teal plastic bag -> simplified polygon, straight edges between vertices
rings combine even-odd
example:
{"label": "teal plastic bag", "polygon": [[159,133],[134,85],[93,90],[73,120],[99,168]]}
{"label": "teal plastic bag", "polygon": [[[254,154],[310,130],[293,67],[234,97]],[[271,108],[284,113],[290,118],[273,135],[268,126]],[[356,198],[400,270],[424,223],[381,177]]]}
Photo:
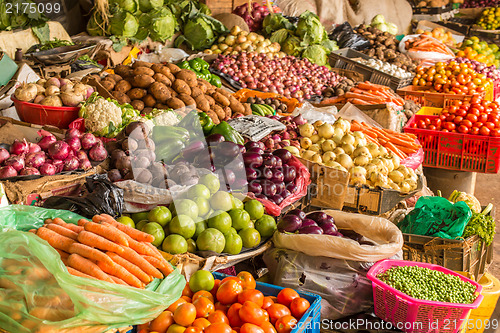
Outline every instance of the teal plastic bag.
{"label": "teal plastic bag", "polygon": [[461,201],[454,204],[442,197],[435,197],[425,196],[419,198],[415,206],[414,210],[409,213],[398,225],[398,226],[403,233],[439,237],[449,239],[457,239],[462,237],[464,230],[472,215],[472,212],[465,202]]}
{"label": "teal plastic bag", "polygon": [[62,211],[26,206],[11,205],[0,209],[0,248],[0,327],[8,332],[25,333],[31,332],[42,333],[48,332],[67,333],[79,332],[100,333],[108,330],[147,322],[155,318],[164,310],[181,296],[186,281],[177,269],[162,280],[156,279],[143,289],[109,283],[100,280],[77,277],[69,274],[58,254],[46,241],[31,233],[22,231],[40,227],[45,219],[59,217],[68,222],[76,223],[81,216],[68,211]]}

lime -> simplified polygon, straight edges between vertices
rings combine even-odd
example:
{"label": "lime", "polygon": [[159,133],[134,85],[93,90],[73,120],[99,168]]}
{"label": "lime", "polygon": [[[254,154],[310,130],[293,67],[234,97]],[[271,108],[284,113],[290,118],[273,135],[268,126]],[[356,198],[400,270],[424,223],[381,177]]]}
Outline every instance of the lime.
{"label": "lime", "polygon": [[117,217],[116,221],[128,226],[132,228],[135,228],[135,223],[133,219],[127,216],[122,216],[118,218]]}
{"label": "lime", "polygon": [[242,201],[234,196],[232,197],[233,203],[233,209],[244,209],[244,205]]}
{"label": "lime", "polygon": [[249,213],[251,220],[256,220],[261,218],[264,214],[264,207],[260,201],[254,199],[253,200],[247,201],[244,206],[244,209]]}
{"label": "lime", "polygon": [[198,270],[191,276],[189,282],[189,286],[192,292],[195,293],[201,290],[210,291],[212,290],[215,284],[214,278],[211,272],[204,270]]}
{"label": "lime", "polygon": [[238,234],[229,232],[229,233],[225,235],[225,246],[223,252],[226,253],[233,255],[239,254],[241,252],[243,244],[242,239]]}
{"label": "lime", "polygon": [[200,216],[204,216],[211,210],[209,202],[207,199],[200,197],[198,197],[193,200],[196,204],[198,208],[198,215]]}
{"label": "lime", "polygon": [[232,227],[227,231],[228,232],[223,233],[225,237],[230,234],[236,234],[238,233],[237,230]]}
{"label": "lime", "polygon": [[137,223],[135,227],[136,229],[141,230],[142,230],[143,227],[148,223],[149,223],[149,220],[145,219],[146,220],[142,220]]}
{"label": "lime", "polygon": [[[219,230],[212,228],[208,228],[202,232],[198,237],[196,243],[198,250],[203,251],[213,251],[221,254],[225,246],[225,239],[223,234]],[[186,246],[187,249],[187,243]]]}
{"label": "lime", "polygon": [[216,193],[219,189],[220,187],[220,183],[218,177],[212,174],[206,174],[199,179],[199,184],[203,184],[204,185],[209,189],[212,194]]}
{"label": "lime", "polygon": [[186,240],[188,248],[187,247],[187,252],[193,253],[196,252],[197,248],[196,247],[196,242],[192,239],[191,238]]}
{"label": "lime", "polygon": [[232,223],[230,215],[226,212],[221,210],[217,211],[215,211],[209,219],[207,224],[209,228],[214,228],[218,230],[223,233],[225,233],[230,230]]}
{"label": "lime", "polygon": [[169,224],[169,232],[173,234],[177,234],[182,236],[187,239],[193,237],[196,231],[196,227],[195,223],[192,218],[186,215],[176,215]]}
{"label": "lime", "polygon": [[194,219],[199,216],[198,215],[198,208],[197,204],[193,201],[189,199],[182,199],[178,200],[175,200],[174,204],[175,214],[178,215],[186,215]]}
{"label": "lime", "polygon": [[210,203],[211,207],[215,210],[220,210],[227,211],[233,208],[233,202],[231,194],[227,192],[220,191],[216,193],[210,198]]}
{"label": "lime", "polygon": [[192,237],[192,238],[196,239],[202,231],[203,232],[206,228],[207,230],[207,223],[204,221],[200,221],[202,222],[198,222],[195,224],[196,228],[195,233]]}
{"label": "lime", "polygon": [[154,236],[154,240],[152,244],[157,247],[161,245],[165,237],[165,233],[162,226],[159,224],[155,222],[148,222],[142,229],[142,231],[149,234]]}
{"label": "lime", "polygon": [[243,246],[247,248],[251,248],[255,247],[260,243],[261,239],[261,237],[258,231],[254,228],[245,228],[247,229],[240,230],[238,234],[241,238],[243,243]]}
{"label": "lime", "polygon": [[139,221],[148,219],[148,213],[150,212],[138,212],[140,213],[135,213],[131,214],[131,216],[132,220],[136,223],[141,222]]}
{"label": "lime", "polygon": [[162,250],[171,254],[178,254],[187,252],[188,246],[187,242],[185,238],[179,235],[175,234],[171,234],[165,238],[162,244]]}
{"label": "lime", "polygon": [[156,222],[163,226],[167,225],[171,220],[172,219],[172,215],[170,211],[167,207],[163,206],[158,206],[149,212],[148,216],[148,220],[151,222]]}
{"label": "lime", "polygon": [[211,193],[209,189],[205,185],[201,184],[197,184],[193,186],[187,191],[187,197],[193,200],[195,198],[200,198],[209,199],[211,195]]}
{"label": "lime", "polygon": [[229,212],[232,222],[232,226],[237,230],[239,230],[250,227],[251,222],[250,217],[250,215],[245,210],[241,209],[233,209],[229,211]]}
{"label": "lime", "polygon": [[265,215],[259,219],[255,222],[255,227],[262,237],[264,238],[272,236],[274,232],[277,228],[275,219],[271,216],[267,215]]}

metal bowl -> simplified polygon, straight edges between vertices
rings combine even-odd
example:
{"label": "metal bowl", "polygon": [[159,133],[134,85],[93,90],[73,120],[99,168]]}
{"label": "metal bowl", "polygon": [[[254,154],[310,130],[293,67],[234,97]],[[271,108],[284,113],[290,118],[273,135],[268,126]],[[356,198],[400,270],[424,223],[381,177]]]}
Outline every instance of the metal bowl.
{"label": "metal bowl", "polygon": [[92,51],[96,46],[95,44],[91,45],[81,44],[77,44],[75,45],[58,47],[53,49],[25,54],[25,58],[30,58],[36,62],[46,65],[64,64],[71,63],[75,61],[80,57]]}

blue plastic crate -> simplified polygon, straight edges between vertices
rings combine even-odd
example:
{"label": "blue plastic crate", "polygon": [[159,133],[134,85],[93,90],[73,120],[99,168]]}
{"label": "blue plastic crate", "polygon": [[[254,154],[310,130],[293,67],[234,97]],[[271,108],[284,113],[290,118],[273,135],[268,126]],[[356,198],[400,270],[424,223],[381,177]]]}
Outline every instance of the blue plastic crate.
{"label": "blue plastic crate", "polygon": [[[299,295],[304,298],[308,300],[311,305],[310,307],[303,316],[297,324],[297,328],[293,329],[291,333],[319,333],[321,326],[321,297],[312,293],[300,291],[298,291]],[[260,282],[257,282],[256,289],[262,292],[266,296],[277,296],[280,291],[285,288],[282,287]],[[213,272],[214,277],[221,280],[229,275]]]}

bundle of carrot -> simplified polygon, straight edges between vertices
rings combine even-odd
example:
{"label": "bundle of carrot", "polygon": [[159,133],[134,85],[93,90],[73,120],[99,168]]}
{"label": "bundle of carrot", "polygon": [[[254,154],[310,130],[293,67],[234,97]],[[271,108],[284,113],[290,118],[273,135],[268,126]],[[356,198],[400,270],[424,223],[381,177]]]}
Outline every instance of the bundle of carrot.
{"label": "bundle of carrot", "polygon": [[455,57],[455,55],[448,47],[438,40],[430,36],[425,34],[421,34],[421,35],[415,38],[411,38],[405,41],[405,46],[406,50],[414,52],[420,51],[421,52],[436,52],[448,55]]}
{"label": "bundle of carrot", "polygon": [[399,106],[404,106],[404,100],[399,96],[389,87],[375,84],[366,81],[359,83],[348,92],[343,95],[335,97],[327,98],[321,101],[318,105],[325,106],[323,105],[343,104],[348,102],[359,105],[368,105],[394,103]]}
{"label": "bundle of carrot", "polygon": [[410,155],[415,153],[422,147],[418,142],[416,136],[410,133],[401,133],[386,129],[379,128],[371,126],[363,122],[359,122],[355,120],[351,120],[351,131],[360,131],[364,133],[367,140],[383,146],[395,154],[402,159],[406,159]]}
{"label": "bundle of carrot", "polygon": [[60,255],[61,259],[66,266],[70,274],[77,276],[97,279],[113,283],[143,288],[156,277],[160,279],[172,272],[173,268],[157,249],[150,243],[154,240],[153,236],[120,223],[107,214],[93,216],[92,221],[82,219],[78,221],[78,225],[67,223],[59,218],[47,219],[41,228],[29,230],[48,242]]}

